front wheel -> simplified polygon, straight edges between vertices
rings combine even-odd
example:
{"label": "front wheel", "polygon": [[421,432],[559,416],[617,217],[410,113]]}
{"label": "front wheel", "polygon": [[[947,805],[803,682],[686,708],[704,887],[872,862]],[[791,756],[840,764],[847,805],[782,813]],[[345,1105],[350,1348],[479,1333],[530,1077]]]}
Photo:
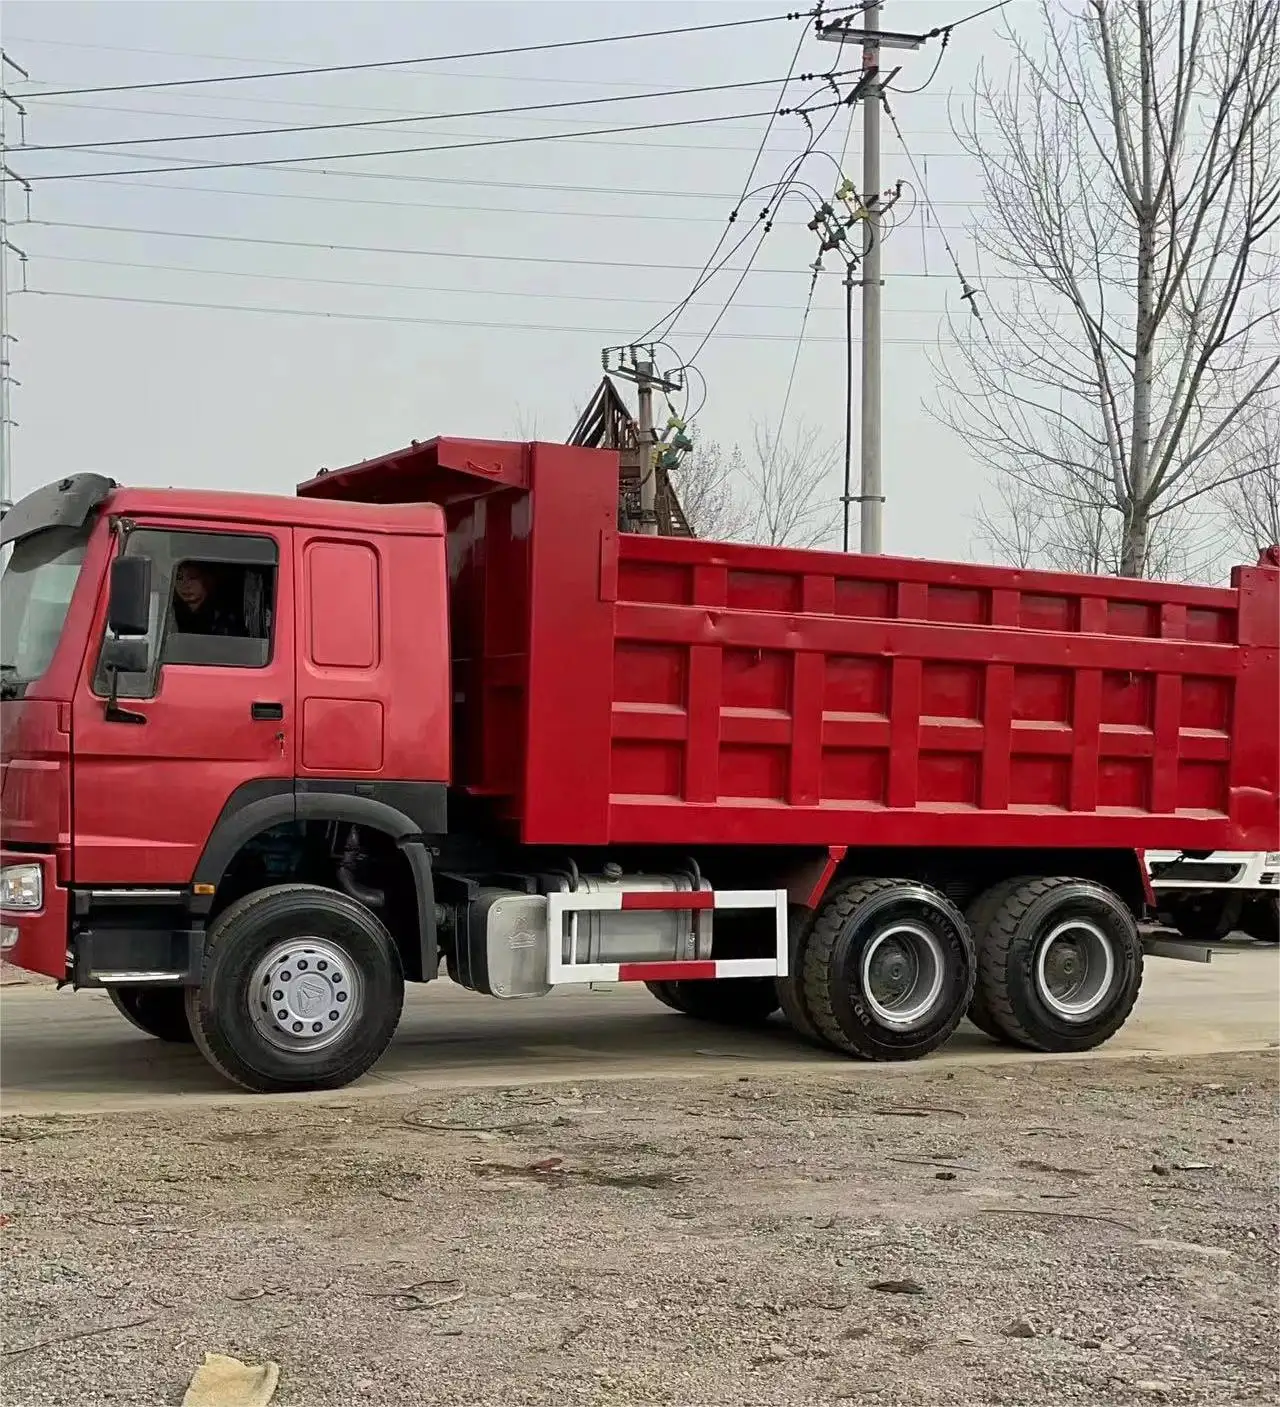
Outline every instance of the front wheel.
{"label": "front wheel", "polygon": [[940,1047],[950,1038],[970,1003],[976,977],[976,956],[965,918],[941,893],[916,882],[885,879],[853,880],[829,895],[816,915],[805,945],[802,977],[805,1009],[825,1042],[835,1048],[868,1060],[893,1061],[916,1059]]}
{"label": "front wheel", "polygon": [[214,923],[208,935],[201,987],[187,990],[187,1012],[196,1043],[209,1061],[232,1081],[261,1092],[331,1089],[345,1086],[367,1071],[382,1055],[394,1034],[403,1004],[403,979],[398,952],[388,930],[370,910],[346,895],[318,886],[289,884],[258,891],[231,905]]}
{"label": "front wheel", "polygon": [[177,987],[152,988],[137,986],[113,986],[106,989],[110,1000],[119,1012],[135,1027],[146,1034],[170,1043],[191,1043],[194,1039],[186,1012],[184,989]]}

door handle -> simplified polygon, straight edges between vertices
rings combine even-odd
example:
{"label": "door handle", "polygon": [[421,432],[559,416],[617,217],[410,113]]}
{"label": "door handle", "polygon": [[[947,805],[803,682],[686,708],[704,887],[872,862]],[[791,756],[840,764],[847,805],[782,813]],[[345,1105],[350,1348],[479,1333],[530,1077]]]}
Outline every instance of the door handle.
{"label": "door handle", "polygon": [[251,718],[256,721],[281,721],[284,717],[284,704],[273,702],[254,702],[251,706]]}

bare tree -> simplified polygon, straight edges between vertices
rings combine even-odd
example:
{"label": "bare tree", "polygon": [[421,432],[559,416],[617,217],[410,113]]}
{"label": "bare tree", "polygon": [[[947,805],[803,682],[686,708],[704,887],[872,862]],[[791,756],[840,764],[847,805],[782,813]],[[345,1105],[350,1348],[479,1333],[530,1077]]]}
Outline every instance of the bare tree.
{"label": "bare tree", "polygon": [[692,453],[671,477],[687,520],[696,537],[727,541],[743,537],[750,523],[750,510],[745,498],[746,469],[741,450],[735,445],[727,447],[720,442],[704,440],[698,437]]}
{"label": "bare tree", "polygon": [[517,402],[510,422],[509,434],[518,441],[534,441],[538,440],[539,417],[536,411],[526,407],[522,402]]}
{"label": "bare tree", "polygon": [[1243,472],[1223,489],[1223,508],[1239,547],[1251,554],[1280,543],[1280,407],[1272,406],[1251,421],[1240,441],[1241,467]]}
{"label": "bare tree", "polygon": [[[1121,574],[1124,547],[1123,520],[1113,505],[1101,500],[1092,504],[1044,493],[1008,475],[997,482],[993,499],[984,499],[976,515],[976,544],[993,561],[1024,568],[1102,575]],[[1154,520],[1148,543],[1147,576],[1181,580],[1213,578],[1224,549],[1230,550],[1221,533],[1202,531],[1189,504]]]}
{"label": "bare tree", "polygon": [[1128,576],[1153,574],[1161,520],[1247,473],[1235,461],[1235,442],[1278,374],[1276,253],[1270,242],[1280,217],[1280,0],[1041,0],[1042,47],[1011,33],[1013,73],[1000,87],[981,75],[958,135],[977,164],[984,210],[972,233],[979,252],[1011,277],[956,339],[958,353],[944,352],[941,380],[950,397],[936,414],[1024,489],[1051,502],[1047,527],[1099,518],[1117,535],[1117,569]]}
{"label": "bare tree", "polygon": [[753,542],[811,548],[832,541],[839,516],[839,502],[834,486],[840,447],[825,436],[820,427],[800,422],[790,437],[783,439],[780,432],[758,424],[753,428],[753,454],[744,471],[750,514],[746,536]]}
{"label": "bare tree", "polygon": [[755,425],[750,457],[738,445],[698,439],[691,457],[672,477],[687,519],[698,537],[776,545],[813,547],[832,539],[840,511],[833,478],[838,458],[838,445],[826,438],[820,428],[800,421],[785,440],[766,426]]}

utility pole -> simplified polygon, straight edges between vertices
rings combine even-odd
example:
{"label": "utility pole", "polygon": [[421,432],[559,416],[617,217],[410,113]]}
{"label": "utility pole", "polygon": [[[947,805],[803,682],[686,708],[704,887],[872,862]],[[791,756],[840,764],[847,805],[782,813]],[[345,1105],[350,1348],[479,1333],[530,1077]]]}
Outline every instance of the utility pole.
{"label": "utility pole", "polygon": [[658,536],[657,491],[658,487],[657,442],[653,419],[653,394],[656,389],[670,395],[682,390],[684,384],[680,369],[666,374],[658,374],[656,367],[656,347],[650,343],[625,347],[605,348],[602,359],[605,372],[633,382],[637,385],[638,403],[637,426],[639,516],[640,533]]}
{"label": "utility pole", "polygon": [[29,199],[30,185],[8,166],[7,123],[9,108],[13,108],[22,123],[25,119],[25,107],[7,90],[6,81],[9,68],[25,79],[29,77],[25,70],[0,49],[0,517],[12,506],[12,477],[11,430],[14,424],[11,409],[11,387],[16,384],[12,375],[11,349],[15,340],[9,330],[9,297],[8,262],[10,253],[16,254],[25,268],[26,254],[11,242],[9,234],[8,189],[11,182],[23,186]]}
{"label": "utility pole", "polygon": [[640,498],[641,532],[650,535],[658,534],[657,503],[657,484],[655,463],[652,397],[655,366],[653,360],[637,356],[634,361],[636,377],[638,409],[637,420],[640,473],[639,492]]}
{"label": "utility pole", "polygon": [[863,71],[875,70],[877,74],[863,100],[863,198],[866,205],[862,259],[861,462],[860,547],[864,554],[881,554],[884,495],[882,475],[882,339],[881,324],[882,252],[879,194],[881,188],[880,127],[882,84],[877,80],[880,63],[880,2],[875,0],[864,11]]}
{"label": "utility pole", "polygon": [[[857,91],[863,103],[863,173],[862,177],[863,235],[861,262],[862,314],[860,444],[861,471],[860,502],[860,545],[863,553],[877,554],[882,551],[883,507],[885,500],[882,471],[882,358],[881,297],[882,292],[881,109],[884,84],[880,74],[881,48],[918,49],[924,36],[885,31],[881,27],[882,0],[866,0],[861,9],[862,28],[851,25],[856,16],[817,26],[817,38],[836,43],[858,42],[863,49],[862,76]],[[847,545],[848,489],[846,485],[846,551]]]}

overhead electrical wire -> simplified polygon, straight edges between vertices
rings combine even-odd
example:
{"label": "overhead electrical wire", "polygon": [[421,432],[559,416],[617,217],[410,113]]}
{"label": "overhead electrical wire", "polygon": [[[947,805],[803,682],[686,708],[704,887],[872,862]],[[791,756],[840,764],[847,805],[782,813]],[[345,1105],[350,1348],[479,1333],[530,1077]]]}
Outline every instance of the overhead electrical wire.
{"label": "overhead electrical wire", "polygon": [[[685,306],[701,285],[724,245],[744,203],[748,199],[753,181],[775,123],[783,107],[788,86],[792,80],[806,36],[806,30],[802,28],[776,101],[763,131],[737,200],[727,219],[725,227],[686,299]],[[662,328],[664,336],[670,336],[681,314],[682,305],[678,305],[669,315],[648,329],[638,340],[642,344],[647,341]]]}
{"label": "overhead electrical wire", "polygon": [[797,20],[810,17],[810,11],[793,11],[782,14],[667,28],[530,44],[523,44],[399,59],[278,69],[244,74],[231,74],[37,91],[30,96],[59,97],[250,82],[328,74],[403,68],[484,58],[526,55],[659,38],[675,37]]}
{"label": "overhead electrical wire", "polygon": [[[107,139],[71,144],[24,144],[14,149],[25,154],[72,150],[79,152],[109,148],[300,134],[401,126],[408,124],[507,116],[526,117],[531,114],[582,107],[735,91],[777,85],[780,79],[774,78],[610,95],[588,98],[441,113],[422,113],[368,120],[262,127],[232,132],[201,132],[176,135]],[[784,95],[788,83],[810,80],[813,74],[789,75],[781,80]]]}
{"label": "overhead electrical wire", "polygon": [[[194,186],[187,184],[178,186],[152,182],[104,179],[97,184],[153,191],[207,194],[222,197],[303,201],[328,205],[348,205],[387,209],[448,211],[460,213],[588,219],[604,219],[669,223],[703,224],[722,223],[720,217],[712,215],[681,215],[662,212],[580,210],[462,204],[428,201],[395,201],[297,192],[238,190],[225,187]],[[961,231],[964,226],[947,226],[943,228]]]}
{"label": "overhead electrical wire", "polygon": [[[586,335],[602,339],[613,334],[613,329],[555,324],[514,323],[506,320],[489,322],[462,319],[454,320],[406,315],[355,313],[318,309],[304,309],[218,302],[201,302],[183,299],[162,299],[39,288],[31,288],[21,296],[144,306],[176,308],[225,313],[230,312],[311,318],[324,320],[449,327],[500,332],[551,332]],[[793,333],[716,332],[716,340],[775,342],[793,342]],[[885,345],[937,346],[936,337],[885,337]],[[815,343],[842,343],[844,338],[832,335],[812,335],[809,340]],[[1055,345],[1052,338],[1030,339],[1037,345]],[[1013,347],[1029,345],[1024,339],[1014,343],[994,344]]]}
{"label": "overhead electrical wire", "polygon": [[[761,249],[783,200],[790,194],[806,159],[829,128],[842,101],[834,72],[825,76],[823,87],[793,112],[806,123],[808,138],[805,149],[789,163],[782,178],[769,187],[770,194],[757,219],[763,226],[760,238],[727,298],[720,315],[712,325],[714,329],[741,288]],[[738,198],[719,241],[690,290],[667,317],[655,324],[640,340],[645,341],[660,327],[664,336],[670,337],[684,309],[697,292],[721,271],[749,237],[749,233],[737,242],[729,254],[713,267],[714,261],[746,201],[756,194],[744,185],[743,193]],[[810,114],[825,108],[833,112],[820,135],[816,135]],[[836,94],[837,102],[812,107],[813,98],[829,86]],[[707,344],[705,336],[694,354],[684,362],[686,366],[693,364]],[[750,172],[752,177],[759,162],[759,152]],[[761,154],[768,134],[767,130],[761,144]],[[792,61],[793,68],[799,51],[798,47]]]}
{"label": "overhead electrical wire", "polygon": [[[31,175],[27,179],[30,183],[57,181],[90,180],[105,177],[144,175],[168,175],[191,171],[225,170],[262,168],[275,169],[321,161],[344,161],[403,155],[459,151],[530,144],[628,132],[666,130],[679,127],[700,126],[770,116],[768,110],[749,113],[678,119],[608,128],[516,136],[424,146],[320,154],[309,156],[172,164],[160,166]],[[114,152],[113,155],[128,156],[130,152]]]}
{"label": "overhead electrical wire", "polygon": [[[51,101],[45,106],[59,110],[59,115],[102,113],[137,117],[178,119],[228,123],[272,123],[269,132],[287,129],[291,124],[285,119],[270,119],[246,114],[198,112],[148,106],[123,106],[115,104],[84,103]],[[420,108],[372,106],[345,104],[289,102],[286,106],[320,111],[391,115],[410,119],[420,116]],[[752,143],[689,148],[697,150],[753,151],[756,144]],[[636,88],[638,96],[644,90],[644,85],[631,85],[598,80],[590,85],[599,88]],[[919,137],[948,137],[953,135],[951,129],[933,129],[915,128]],[[564,117],[541,119],[568,125],[586,125],[593,119]],[[726,129],[755,137],[756,129],[745,127]],[[252,99],[252,103],[259,105],[270,100]]]}
{"label": "overhead electrical wire", "polygon": [[[807,158],[825,137],[835,120],[836,113],[847,99],[842,99],[833,104],[828,105],[831,113],[819,134],[809,117],[813,109],[802,108],[798,112],[808,127],[808,142],[804,151],[795,158],[778,184],[777,193],[761,213],[763,223],[760,238],[727,297],[721,310],[693,353],[686,361],[686,365],[694,364],[702,353],[745,282],[764,243],[771,231],[782,202],[790,195]],[[839,99],[839,91],[832,74],[827,80]]]}
{"label": "overhead electrical wire", "polygon": [[[627,269],[643,268],[691,272],[698,266],[647,261],[524,254],[515,252],[490,253],[467,250],[448,250],[340,243],[327,241],[310,241],[279,238],[100,224],[95,222],[49,221],[30,221],[27,227],[203,241],[215,243],[245,244],[265,247],[415,257],[432,257],[481,260],[502,263],[527,263]],[[795,275],[798,271],[792,268],[767,268],[756,271],[762,273]]]}
{"label": "overhead electrical wire", "polygon": [[[490,297],[630,305],[667,305],[668,299],[638,295],[550,292],[522,289],[426,285],[398,280],[369,280],[279,273],[265,270],[243,270],[82,256],[40,253],[40,265],[50,262],[144,272],[185,274],[201,277],[231,278],[267,283],[291,283],[331,287],[345,287],[396,292],[416,292],[459,297]],[[782,302],[735,302],[735,308],[752,311],[794,312],[794,301]],[[940,310],[932,308],[896,308],[891,311],[905,315],[933,316]],[[703,309],[721,308],[720,302],[692,302],[691,307]],[[840,312],[836,307],[817,307],[813,310],[820,313]],[[656,344],[666,346],[677,362],[680,358],[669,343]]]}

